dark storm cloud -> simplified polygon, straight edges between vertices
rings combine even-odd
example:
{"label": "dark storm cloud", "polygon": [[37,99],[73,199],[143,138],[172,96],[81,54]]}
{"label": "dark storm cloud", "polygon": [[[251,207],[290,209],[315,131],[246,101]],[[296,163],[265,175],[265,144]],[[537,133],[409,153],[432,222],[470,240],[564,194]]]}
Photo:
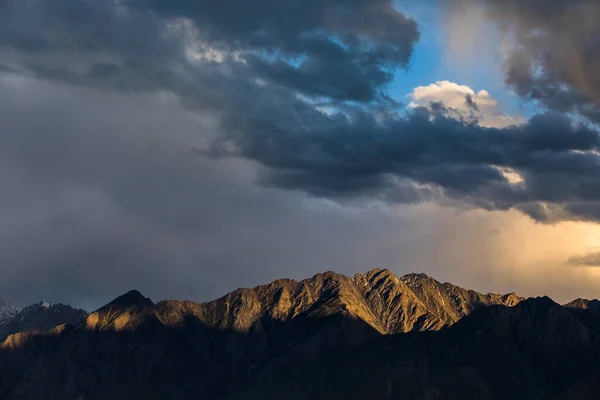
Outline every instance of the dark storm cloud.
{"label": "dark storm cloud", "polygon": [[95,63],[89,72],[89,76],[93,78],[106,78],[116,74],[120,71],[121,68],[118,65],[109,63]]}
{"label": "dark storm cloud", "polygon": [[30,52],[38,52],[50,48],[51,44],[45,39],[41,37],[30,35],[26,33],[19,33],[13,32],[7,29],[0,30],[0,43],[6,45],[17,48],[23,51]]}
{"label": "dark storm cloud", "polygon": [[470,0],[458,1],[448,0],[447,2],[452,8],[458,5],[471,6],[482,3],[485,8],[485,15],[503,31],[507,33],[512,43],[509,47],[506,62],[506,82],[516,90],[523,97],[539,101],[542,106],[563,112],[575,112],[596,122],[600,122],[600,38],[600,3],[595,0],[548,0],[544,1],[532,0]]}
{"label": "dark storm cloud", "polygon": [[569,264],[577,266],[600,267],[600,252],[591,253],[584,255],[571,257],[568,261]]}
{"label": "dark storm cloud", "polygon": [[150,14],[133,13],[111,0],[86,1],[78,0],[5,0],[0,7],[0,48],[2,52],[0,60],[15,66],[20,66],[24,75],[28,73],[37,77],[82,86],[113,88],[130,91],[158,90],[165,87],[174,69],[186,69],[185,43],[179,32],[167,28],[164,23]]}
{"label": "dark storm cloud", "polygon": [[324,96],[340,100],[372,101],[382,97],[383,85],[391,81],[393,71],[408,64],[414,44],[418,38],[416,23],[395,10],[390,0],[316,1],[303,2],[266,0],[251,6],[242,1],[160,1],[134,0],[118,5],[112,1],[48,0],[7,0],[3,7],[5,17],[0,19],[4,27],[0,32],[0,43],[27,53],[70,52],[87,52],[114,58],[125,64],[132,62],[138,69],[135,73],[151,72],[166,73],[178,68],[181,73],[186,67],[182,47],[187,38],[174,39],[189,20],[195,21],[193,39],[216,51],[241,52],[255,75],[286,85],[312,96]]}
{"label": "dark storm cloud", "polygon": [[[212,137],[200,153],[218,157],[240,157],[265,165],[259,181],[268,186],[302,190],[314,195],[339,199],[371,196],[386,201],[420,202],[444,196],[482,208],[531,210],[530,216],[545,221],[567,218],[597,219],[596,205],[600,197],[598,179],[598,132],[557,113],[539,114],[523,125],[497,129],[478,127],[476,117],[456,120],[456,113],[442,104],[432,104],[430,111],[418,109],[401,118],[384,98],[376,96],[391,78],[389,67],[407,65],[417,35],[416,24],[392,8],[388,1],[311,1],[301,3],[265,0],[251,10],[234,0],[218,2],[186,1],[161,2],[142,0],[118,3],[107,1],[84,2],[76,0],[9,1],[4,4],[12,17],[4,31],[37,37],[49,44],[36,49],[38,53],[53,53],[53,57],[31,56],[35,49],[12,39],[12,48],[23,50],[8,61],[19,62],[38,77],[75,85],[150,92],[167,91],[177,95],[189,109],[219,114]],[[525,180],[520,185],[509,181],[499,167],[512,169]],[[548,9],[533,26],[549,25],[556,13]],[[530,3],[506,3],[505,16]],[[299,98],[297,92],[319,96],[319,102]],[[465,100],[476,111],[477,105],[468,96]],[[563,210],[549,214],[537,211],[550,209]],[[318,107],[330,107],[328,114]]]}
{"label": "dark storm cloud", "polygon": [[[277,104],[260,103],[264,113],[240,114],[226,121],[223,148],[214,148],[215,154],[239,156],[258,161],[269,168],[262,181],[279,187],[303,189],[316,195],[343,196],[372,196],[384,199],[387,192],[393,188],[394,182],[390,177],[404,177],[419,183],[444,188],[446,195],[488,209],[506,209],[530,203],[547,202],[570,207],[575,215],[580,215],[572,202],[579,201],[597,202],[600,194],[600,158],[592,150],[600,149],[600,138],[597,131],[580,124],[576,125],[566,116],[550,114],[536,116],[525,124],[501,129],[480,127],[418,109],[406,118],[388,117],[376,118],[369,113],[357,110],[352,114],[329,117],[306,105],[286,108],[289,112],[274,112]],[[510,168],[520,173],[526,181],[522,184],[514,184],[508,181],[497,167]],[[236,149],[223,150],[232,143],[236,144]],[[599,218],[585,213],[586,218]]]}
{"label": "dark storm cloud", "polygon": [[[162,28],[154,18],[148,15],[132,14],[118,7],[114,1],[107,0],[93,1],[69,0],[5,0],[2,5],[0,39],[0,44],[28,53],[42,54],[60,51],[64,62],[69,54],[81,54],[85,51],[100,54],[119,55],[134,59],[159,53],[161,48],[176,44],[161,36]],[[181,47],[175,45],[170,54],[176,54]]]}
{"label": "dark storm cloud", "polygon": [[129,4],[152,12],[163,18],[184,18],[193,20],[199,28],[199,39],[227,51],[251,51],[255,56],[248,59],[257,73],[310,95],[325,96],[342,100],[370,101],[376,99],[383,84],[391,82],[393,70],[408,65],[414,44],[418,38],[416,23],[394,9],[390,0],[317,0],[299,1],[261,0],[253,2],[251,6],[244,0],[206,1],[176,0],[167,2],[156,0],[132,0]]}

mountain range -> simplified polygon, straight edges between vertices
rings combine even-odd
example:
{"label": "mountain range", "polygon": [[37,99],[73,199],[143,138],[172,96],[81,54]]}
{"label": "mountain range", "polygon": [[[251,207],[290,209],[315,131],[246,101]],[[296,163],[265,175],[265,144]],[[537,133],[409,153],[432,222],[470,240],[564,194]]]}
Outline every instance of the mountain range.
{"label": "mountain range", "polygon": [[76,325],[88,315],[86,311],[74,308],[70,306],[62,304],[55,304],[44,301],[31,305],[20,310],[15,307],[8,301],[0,299],[0,340],[4,340],[9,335],[21,332],[44,332],[62,324],[67,324]]}
{"label": "mountain range", "polygon": [[[398,278],[388,270],[376,269],[349,277],[329,271],[301,281],[283,279],[253,288],[237,290],[208,303],[170,300],[155,303],[136,291],[130,291],[90,314],[63,305],[51,306],[44,302],[18,311],[1,302],[0,315],[14,315],[2,326],[6,338],[0,346],[0,399],[329,399],[582,399],[597,399],[600,387],[600,301],[579,299],[562,306],[546,297],[524,299],[514,294],[483,294],[436,280],[424,274],[409,274]],[[41,317],[51,311],[56,319]]]}

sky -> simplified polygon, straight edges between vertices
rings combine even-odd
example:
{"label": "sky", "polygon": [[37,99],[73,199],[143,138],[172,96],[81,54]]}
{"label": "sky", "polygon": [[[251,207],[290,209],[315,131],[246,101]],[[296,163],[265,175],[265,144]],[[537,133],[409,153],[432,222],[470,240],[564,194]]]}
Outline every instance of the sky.
{"label": "sky", "polygon": [[524,296],[548,295],[559,302],[600,296],[600,26],[600,5],[594,0],[437,0],[256,0],[251,8],[243,0],[0,0],[0,296],[21,307],[42,300],[67,303],[90,311],[133,288],[154,299],[211,300],[239,287],[250,287],[286,277],[300,280],[330,269],[348,275],[385,267],[399,275],[422,271],[437,279],[483,292],[515,292]]}

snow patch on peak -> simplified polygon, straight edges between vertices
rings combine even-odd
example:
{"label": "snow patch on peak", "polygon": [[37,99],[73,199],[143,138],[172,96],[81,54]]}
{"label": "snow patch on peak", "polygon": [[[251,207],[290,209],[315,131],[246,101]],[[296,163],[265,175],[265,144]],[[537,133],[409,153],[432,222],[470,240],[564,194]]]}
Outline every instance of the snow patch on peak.
{"label": "snow patch on peak", "polygon": [[44,301],[42,301],[38,304],[42,307],[45,308],[49,308],[54,305],[53,304],[53,303],[48,302]]}

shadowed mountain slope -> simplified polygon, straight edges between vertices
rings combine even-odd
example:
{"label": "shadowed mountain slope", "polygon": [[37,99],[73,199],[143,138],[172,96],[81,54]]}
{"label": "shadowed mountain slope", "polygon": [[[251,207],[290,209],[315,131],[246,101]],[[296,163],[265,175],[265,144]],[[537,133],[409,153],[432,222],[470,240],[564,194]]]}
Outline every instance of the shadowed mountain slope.
{"label": "shadowed mountain slope", "polygon": [[[497,306],[479,310],[450,327],[441,331],[382,337],[356,347],[351,350],[324,357],[306,365],[282,372],[259,383],[253,388],[231,397],[237,399],[274,399],[278,398],[305,399],[343,398],[348,399],[532,399],[550,399],[568,391],[593,368],[598,365],[600,337],[589,330],[567,311],[547,298],[537,298],[524,301],[512,308]],[[597,397],[582,397],[579,399],[591,399]]]}
{"label": "shadowed mountain slope", "polygon": [[567,310],[578,318],[585,325],[590,329],[600,334],[600,301],[583,299],[579,298],[563,305]]}

